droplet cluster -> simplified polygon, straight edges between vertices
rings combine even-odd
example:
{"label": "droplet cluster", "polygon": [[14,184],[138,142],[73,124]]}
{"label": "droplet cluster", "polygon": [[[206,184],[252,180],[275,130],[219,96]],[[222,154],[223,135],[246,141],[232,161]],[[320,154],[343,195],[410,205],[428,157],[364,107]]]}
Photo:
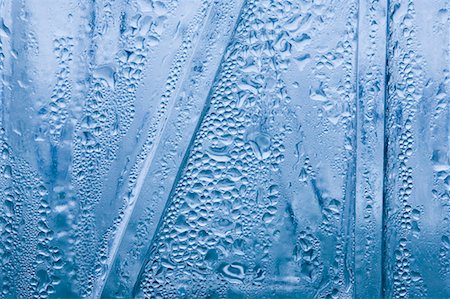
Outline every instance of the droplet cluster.
{"label": "droplet cluster", "polygon": [[5,136],[5,131],[1,128],[0,135],[0,187],[1,191],[0,196],[1,203],[0,216],[0,261],[2,270],[0,276],[1,289],[0,298],[46,298],[54,292],[54,287],[59,283],[59,279],[53,272],[63,266],[59,248],[50,245],[54,235],[47,222],[50,207],[47,196],[47,191],[42,181],[26,162],[14,156]]}
{"label": "droplet cluster", "polygon": [[[224,296],[231,290],[246,293],[257,294],[270,272],[268,266],[274,261],[271,255],[272,239],[282,221],[280,185],[272,183],[279,170],[279,166],[284,160],[284,140],[292,132],[295,119],[288,105],[291,101],[281,76],[293,55],[285,53],[290,46],[284,37],[290,36],[283,25],[296,14],[289,2],[277,1],[249,1],[244,8],[232,42],[227,49],[218,78],[213,88],[208,109],[193,144],[182,175],[171,197],[143,270],[141,286],[144,297],[168,298],[181,296],[204,297],[213,295]],[[298,248],[300,273],[307,281],[316,282],[321,274],[320,250],[318,240],[311,235],[304,236],[300,233]],[[343,271],[338,266],[345,257],[345,248],[340,245],[336,259],[336,279],[342,280]],[[336,200],[328,199],[327,211],[338,214],[341,208]],[[340,288],[330,289],[330,294],[340,293]],[[350,45],[345,53],[349,57],[353,54]],[[354,88],[346,84],[348,90]]]}
{"label": "droplet cluster", "polygon": [[389,183],[388,199],[396,198],[395,212],[387,211],[397,222],[388,224],[395,226],[398,231],[398,238],[392,238],[391,242],[398,242],[398,246],[393,244],[390,250],[394,251],[396,262],[392,264],[388,275],[392,275],[392,289],[387,291],[394,298],[408,298],[412,296],[426,296],[427,290],[421,274],[414,266],[411,249],[411,242],[420,235],[420,217],[422,213],[419,207],[413,208],[415,186],[414,173],[414,162],[416,158],[416,152],[419,147],[415,135],[415,125],[417,113],[424,84],[423,79],[424,72],[420,65],[423,60],[417,53],[416,46],[416,28],[413,24],[416,13],[413,1],[393,1],[390,6],[390,18],[398,23],[399,29],[391,28],[388,34],[390,39],[396,38],[398,42],[388,48],[390,57],[397,57],[397,61],[392,60],[388,66],[388,71],[394,78],[388,82],[388,97],[387,102],[388,108],[387,121],[389,149],[388,157],[395,157],[395,159],[390,158],[388,162],[388,173],[392,172],[389,179],[395,180],[392,176],[396,175],[395,184]]}
{"label": "droplet cluster", "polygon": [[54,51],[56,54],[56,58],[58,62],[58,71],[56,75],[56,83],[49,103],[40,109],[39,113],[45,122],[45,126],[48,126],[48,134],[53,142],[58,142],[64,125],[66,122],[68,115],[68,107],[71,96],[70,69],[70,64],[73,58],[73,48],[74,46],[72,37],[63,37],[54,40]]}
{"label": "droplet cluster", "polygon": [[[76,196],[79,208],[76,233],[75,256],[78,283],[82,296],[89,296],[93,290],[95,278],[102,273],[101,263],[107,255],[106,248],[99,246],[100,237],[96,235],[95,224],[95,208],[101,197],[101,191],[103,187],[103,180],[116,156],[120,139],[124,136],[131,124],[135,110],[134,104],[138,85],[142,78],[146,60],[149,53],[159,42],[160,37],[164,30],[164,24],[167,20],[165,6],[162,2],[157,2],[155,7],[148,11],[142,12],[137,6],[134,14],[124,16],[125,24],[120,38],[121,48],[116,57],[117,70],[112,66],[101,66],[95,70],[81,119],[77,124],[75,130],[72,175],[74,179],[73,183],[77,191]],[[166,6],[176,5],[176,1],[171,1]]]}

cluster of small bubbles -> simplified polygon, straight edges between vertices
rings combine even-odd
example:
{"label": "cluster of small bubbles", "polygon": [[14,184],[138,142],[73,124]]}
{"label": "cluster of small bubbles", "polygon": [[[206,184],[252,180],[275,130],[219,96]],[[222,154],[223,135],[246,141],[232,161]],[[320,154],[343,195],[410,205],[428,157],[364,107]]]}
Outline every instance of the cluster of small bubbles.
{"label": "cluster of small bubbles", "polygon": [[[413,122],[415,111],[416,100],[415,93],[417,93],[416,86],[419,80],[419,74],[415,73],[413,66],[417,60],[415,51],[411,50],[412,41],[407,37],[404,52],[400,54],[400,59],[398,63],[399,72],[401,80],[397,85],[395,90],[400,100],[406,99],[403,105],[405,107],[406,119],[403,126],[403,130],[398,139],[400,152],[398,156],[400,163],[399,179],[401,183],[398,191],[403,208],[400,217],[400,227],[408,232],[412,229],[411,214],[413,210],[409,203],[409,199],[413,190],[413,185],[412,168],[407,165],[413,153],[414,140],[413,135]],[[407,12],[401,24],[401,28],[409,28],[407,34],[404,30],[403,34],[411,35],[413,30],[410,23],[414,14],[412,5],[408,5]]]}
{"label": "cluster of small bubbles", "polygon": [[58,64],[59,69],[56,75],[56,83],[49,103],[40,109],[39,113],[43,118],[48,128],[48,133],[51,138],[52,142],[59,143],[59,137],[68,117],[68,111],[67,107],[71,97],[70,68],[70,64],[73,58],[73,51],[74,43],[72,37],[62,37],[54,40],[54,50]]}
{"label": "cluster of small bubbles", "polygon": [[[103,275],[108,254],[103,242],[96,238],[95,229],[95,208],[101,197],[102,181],[117,153],[120,139],[128,130],[134,117],[135,109],[134,103],[136,96],[136,90],[142,79],[146,61],[149,51],[157,45],[167,19],[167,15],[161,15],[165,3],[160,3],[157,9],[146,12],[138,11],[132,16],[127,16],[127,23],[124,27],[121,36],[121,50],[116,54],[117,69],[113,66],[107,65],[99,66],[94,70],[90,88],[80,121],[76,125],[72,172],[78,200],[78,214],[75,245],[75,261],[77,265],[77,279],[80,292],[83,296],[90,296],[94,287],[94,281],[96,277]],[[112,233],[108,230],[107,235]]]}
{"label": "cluster of small bubbles", "polygon": [[[339,125],[343,127],[346,131],[348,136],[352,136],[351,134],[353,129],[354,111],[355,86],[353,80],[353,57],[355,52],[353,38],[355,34],[354,22],[353,18],[357,15],[355,5],[350,5],[349,16],[346,26],[345,39],[337,43],[334,49],[317,55],[314,58],[315,64],[313,70],[314,75],[320,80],[317,85],[315,83],[310,91],[310,98],[321,103],[320,115],[326,118],[329,123],[334,126]],[[344,74],[344,80],[335,87],[331,74],[340,68]],[[345,148],[348,152],[352,152],[352,138],[346,138]],[[344,160],[349,158],[347,154]]]}
{"label": "cluster of small bubbles", "polygon": [[14,218],[17,217],[16,213],[22,213],[20,208],[21,204],[17,199],[17,196],[12,188],[7,185],[8,180],[10,180],[12,176],[12,169],[10,159],[10,149],[6,143],[2,142],[1,170],[0,171],[1,177],[2,199],[2,204],[3,208],[0,214],[0,227],[1,235],[0,244],[1,264],[3,271],[1,277],[3,297],[11,292],[12,284],[13,280],[8,273],[12,272],[15,266],[7,260],[11,260],[11,252],[13,252],[15,246],[14,242],[17,238],[18,233],[17,229],[17,225],[14,224]]}
{"label": "cluster of small bubbles", "polygon": [[[162,292],[174,292],[174,286],[194,279],[185,273],[199,273],[195,280],[200,285],[208,284],[209,279],[216,282],[208,292],[198,290],[194,285],[184,290],[186,294],[204,296],[229,284],[237,284],[242,291],[250,284],[259,285],[265,276],[265,265],[269,260],[270,240],[278,220],[279,187],[269,183],[268,179],[284,159],[284,138],[291,130],[286,126],[280,129],[280,121],[289,112],[285,105],[289,100],[284,90],[279,69],[271,62],[279,56],[267,41],[273,40],[282,28],[271,16],[279,5],[273,1],[268,9],[258,8],[253,1],[249,1],[244,9],[232,43],[227,50],[219,77],[215,84],[211,98],[210,109],[204,118],[193,145],[183,175],[178,183],[161,227],[144,270],[141,285],[145,296],[162,296]],[[260,52],[247,51],[250,46],[262,48]],[[263,263],[256,267],[255,260]],[[271,96],[278,101],[269,101]],[[262,124],[261,119],[266,119],[266,124]]]}
{"label": "cluster of small bubbles", "polygon": [[[390,46],[388,56],[398,58],[388,64],[388,72],[395,78],[388,81],[388,107],[399,107],[400,114],[396,112],[390,112],[387,116],[387,128],[389,128],[390,152],[386,156],[396,156],[396,161],[389,166],[396,169],[397,183],[395,188],[390,189],[390,195],[394,202],[398,202],[399,211],[395,216],[397,228],[399,232],[397,241],[399,246],[395,251],[390,253],[395,257],[396,261],[391,274],[393,281],[391,292],[395,298],[405,298],[419,294],[419,297],[426,297],[427,290],[420,273],[413,269],[410,247],[411,237],[419,237],[420,231],[420,217],[423,212],[421,208],[412,207],[411,201],[414,191],[413,167],[410,161],[414,159],[416,142],[414,136],[414,125],[418,103],[422,96],[423,88],[423,72],[421,66],[422,60],[415,48],[416,29],[414,25],[415,11],[413,3],[411,0],[399,11],[400,3],[394,1],[390,7],[393,12],[391,17],[396,19],[399,24],[398,28],[389,28],[391,37],[399,41],[392,48]],[[394,138],[398,143],[394,145]]]}
{"label": "cluster of small bubbles", "polygon": [[[411,254],[407,247],[408,241],[404,238],[399,239],[399,246],[395,253],[395,263],[393,276],[394,292],[394,298],[408,298],[408,293],[410,289],[411,284],[415,284],[419,285],[423,284],[423,280],[420,273],[413,271],[410,266]],[[426,297],[426,292],[422,287],[422,295]]]}
{"label": "cluster of small bubbles", "polygon": [[2,297],[46,298],[54,291],[54,287],[58,282],[57,277],[53,274],[55,270],[62,266],[59,249],[49,245],[55,235],[48,225],[48,216],[50,208],[47,196],[47,191],[40,179],[27,163],[19,159],[13,155],[4,135],[5,130],[1,129],[0,138],[0,149],[1,153],[0,164],[0,179],[1,199],[3,207],[0,211],[0,250],[2,274],[0,276]]}
{"label": "cluster of small bubbles", "polygon": [[356,99],[356,89],[353,78],[354,67],[353,60],[355,49],[355,45],[352,41],[356,35],[356,28],[354,25],[355,18],[357,18],[357,5],[351,5],[349,13],[349,17],[346,24],[346,35],[345,40],[337,45],[336,50],[337,54],[334,56],[338,57],[342,54],[342,67],[345,74],[343,83],[337,89],[340,96],[343,100],[339,115],[342,122],[342,125],[345,131],[344,147],[346,151],[345,157],[345,161],[351,161],[354,152],[352,135],[353,137],[356,133],[355,120]]}
{"label": "cluster of small bubbles", "polygon": [[399,189],[399,193],[401,201],[403,206],[402,213],[400,216],[400,227],[408,231],[412,228],[411,220],[412,208],[409,203],[409,199],[412,193],[413,186],[412,169],[413,168],[404,166],[401,170],[401,181],[402,183]]}
{"label": "cluster of small bubbles", "polygon": [[402,133],[399,139],[399,146],[401,150],[401,154],[399,156],[399,160],[405,163],[409,162],[408,161],[408,157],[412,156],[413,150],[413,136],[411,130],[411,121],[407,120],[405,124],[405,129],[406,129],[404,133]]}
{"label": "cluster of small bubbles", "polygon": [[[169,74],[168,79],[165,85],[165,90],[162,96],[159,108],[148,130],[149,132],[145,142],[137,160],[140,161],[134,167],[131,172],[128,184],[131,186],[135,185],[138,173],[141,167],[146,155],[153,145],[155,137],[156,137],[160,130],[158,128],[162,122],[163,117],[167,114],[170,99],[174,91],[182,73],[182,69],[188,57],[189,51],[192,47],[193,36],[196,31],[196,27],[200,25],[206,14],[207,2],[205,1],[201,10],[195,17],[189,28],[177,54],[173,65]],[[156,6],[165,5],[161,3]]]}

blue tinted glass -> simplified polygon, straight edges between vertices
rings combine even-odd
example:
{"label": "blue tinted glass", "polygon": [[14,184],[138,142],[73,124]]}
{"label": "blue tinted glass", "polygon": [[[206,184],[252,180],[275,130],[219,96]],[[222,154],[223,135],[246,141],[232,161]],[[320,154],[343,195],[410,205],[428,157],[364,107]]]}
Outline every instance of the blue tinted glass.
{"label": "blue tinted glass", "polygon": [[0,298],[286,298],[450,298],[450,0],[0,0]]}

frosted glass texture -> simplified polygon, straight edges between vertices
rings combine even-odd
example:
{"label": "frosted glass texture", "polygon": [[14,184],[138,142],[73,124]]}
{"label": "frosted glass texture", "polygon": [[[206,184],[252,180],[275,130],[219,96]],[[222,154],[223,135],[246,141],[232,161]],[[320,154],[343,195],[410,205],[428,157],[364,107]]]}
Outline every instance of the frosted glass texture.
{"label": "frosted glass texture", "polygon": [[363,298],[450,298],[450,0],[5,0],[0,2],[0,298]]}

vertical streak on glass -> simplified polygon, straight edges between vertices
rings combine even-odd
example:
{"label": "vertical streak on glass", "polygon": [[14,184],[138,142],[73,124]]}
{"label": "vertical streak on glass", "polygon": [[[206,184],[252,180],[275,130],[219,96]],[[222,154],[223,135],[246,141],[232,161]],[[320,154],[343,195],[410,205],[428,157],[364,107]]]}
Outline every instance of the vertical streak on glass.
{"label": "vertical streak on glass", "polygon": [[357,122],[357,154],[356,195],[355,244],[356,298],[378,298],[382,295],[380,289],[381,283],[381,274],[382,216],[383,153],[384,125],[384,91],[386,35],[385,31],[386,21],[386,0],[360,0],[358,40],[358,65]]}
{"label": "vertical streak on glass", "polygon": [[388,28],[386,122],[386,146],[384,232],[384,263],[383,268],[386,273],[383,283],[383,290],[385,298],[446,298],[450,296],[449,236],[450,220],[449,205],[450,191],[449,116],[449,1],[391,0],[388,7],[389,24]]}
{"label": "vertical streak on glass", "polygon": [[359,121],[358,100],[359,100],[358,93],[359,64],[361,63],[359,55],[360,47],[359,33],[360,21],[361,1],[355,2],[354,8],[351,11],[349,22],[354,22],[348,24],[349,36],[353,37],[354,42],[351,62],[351,66],[346,68],[348,80],[346,84],[351,82],[355,85],[346,89],[346,95],[349,99],[349,108],[350,114],[348,127],[345,137],[346,143],[351,142],[345,146],[348,151],[348,171],[346,175],[346,189],[343,210],[343,214],[341,219],[342,225],[341,229],[343,236],[342,244],[345,254],[344,280],[345,292],[346,298],[355,298],[356,293],[355,286],[355,248],[354,244],[355,240],[356,208],[357,199],[356,195],[357,171],[357,164],[359,144],[357,138]]}
{"label": "vertical streak on glass", "polygon": [[387,247],[385,230],[386,228],[387,210],[388,206],[386,193],[388,180],[387,181],[386,171],[388,162],[387,155],[388,151],[387,128],[387,108],[388,94],[387,87],[389,78],[388,69],[389,38],[390,15],[389,11],[390,5],[390,0],[386,0],[385,32],[386,38],[385,42],[384,63],[385,68],[384,85],[384,99],[383,103],[384,107],[383,114],[384,112],[383,123],[383,158],[382,197],[381,234],[381,281],[380,288],[381,296],[385,296],[385,292],[387,280],[388,275],[385,267],[386,265],[386,245]]}
{"label": "vertical streak on glass", "polygon": [[10,1],[0,0],[0,128],[3,128],[4,124],[5,102],[5,93],[7,88],[6,79],[7,81],[7,76],[5,64],[8,59],[8,55],[10,42],[10,28],[7,26],[10,22],[10,15],[7,13],[10,12]]}
{"label": "vertical streak on glass", "polygon": [[[11,23],[11,2],[9,1],[0,0],[0,144],[2,147],[1,151],[4,152],[5,145],[6,141],[5,134],[4,122],[7,111],[5,104],[6,98],[6,94],[8,87],[7,81],[9,76],[10,69],[7,69],[7,65],[10,60],[9,53],[10,53]],[[0,284],[2,292],[0,299],[5,297],[8,295],[15,296],[15,289],[10,287],[11,276],[9,272],[14,269],[11,258],[7,259],[9,253],[3,251],[0,256]],[[2,222],[0,228],[2,232],[0,241],[0,245],[2,249],[6,247],[4,238],[9,236],[4,232],[6,211],[5,210],[6,205],[3,182],[0,181],[1,192],[0,195],[1,204],[0,215]],[[6,164],[4,161],[3,153],[0,162],[0,166],[4,177],[4,171]],[[6,294],[2,293],[6,289]]]}

